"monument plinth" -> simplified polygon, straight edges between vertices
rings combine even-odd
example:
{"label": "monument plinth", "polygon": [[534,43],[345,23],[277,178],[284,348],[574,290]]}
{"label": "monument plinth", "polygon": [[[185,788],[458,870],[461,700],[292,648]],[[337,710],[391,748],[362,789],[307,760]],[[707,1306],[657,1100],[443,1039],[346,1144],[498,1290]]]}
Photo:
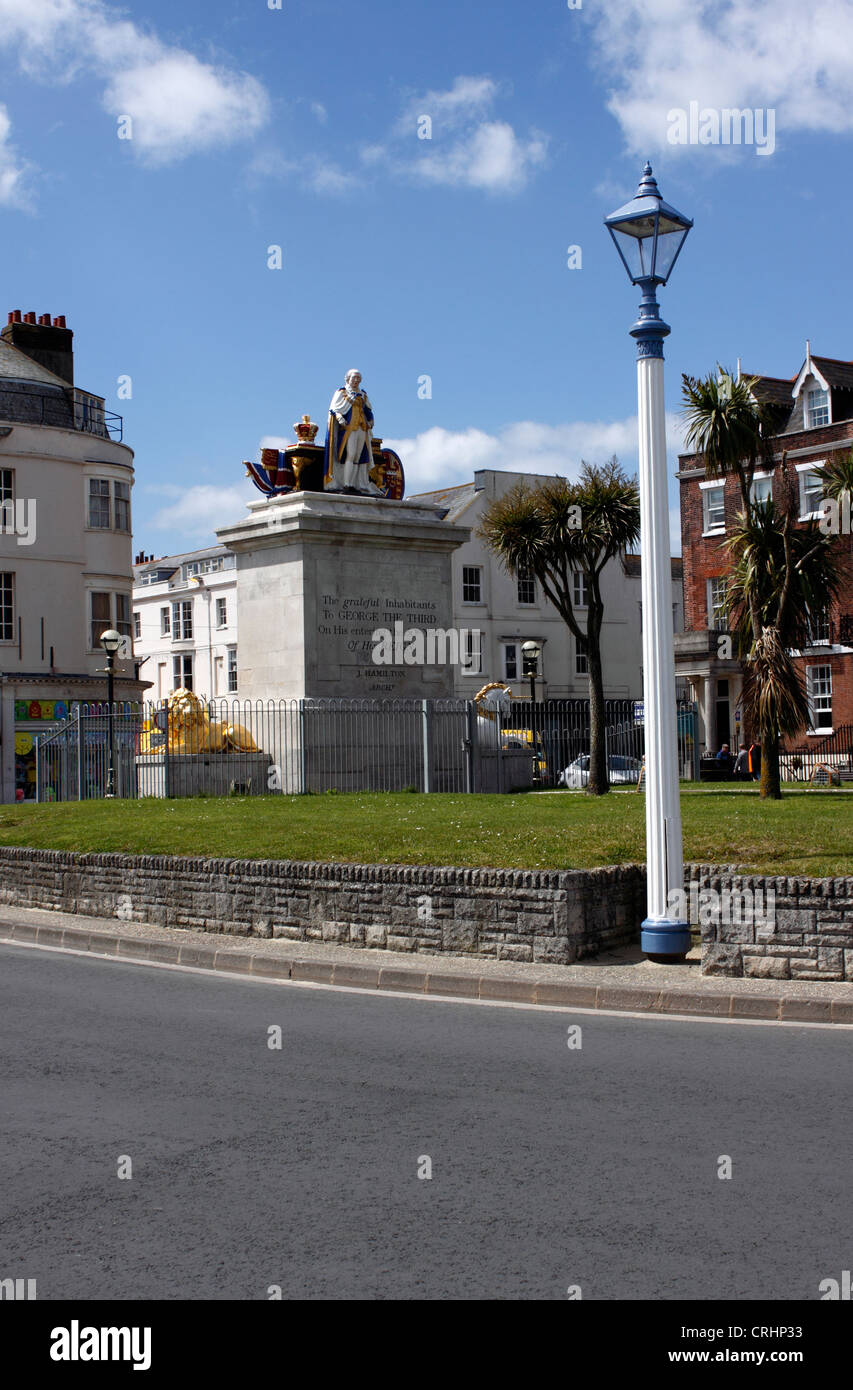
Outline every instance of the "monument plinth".
{"label": "monument plinth", "polygon": [[[218,530],[218,540],[237,555],[237,597],[240,627],[238,666],[240,696],[250,699],[440,697],[453,694],[452,646],[428,637],[453,628],[451,555],[471,535],[468,528],[446,523],[442,507],[370,496],[329,492],[292,491],[250,504],[246,519]],[[378,662],[376,634],[384,629],[391,638]],[[424,634],[427,643],[404,643],[406,633]]]}

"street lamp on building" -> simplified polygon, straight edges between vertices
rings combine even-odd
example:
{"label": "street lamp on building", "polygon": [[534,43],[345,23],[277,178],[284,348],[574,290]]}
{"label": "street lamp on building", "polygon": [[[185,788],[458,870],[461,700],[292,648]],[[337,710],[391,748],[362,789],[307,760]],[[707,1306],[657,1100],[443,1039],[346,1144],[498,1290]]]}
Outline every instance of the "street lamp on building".
{"label": "street lamp on building", "polygon": [[533,640],[529,640],[522,645],[522,676],[530,679],[530,688],[531,708],[530,717],[531,739],[533,755],[534,782],[538,783],[540,779],[540,772],[535,711],[536,691],[536,679],[539,673],[539,664],[542,650],[541,645]]}
{"label": "street lamp on building", "polygon": [[108,684],[107,718],[108,730],[108,768],[106,797],[112,799],[115,795],[114,720],[113,716],[114,694],[114,672],[116,655],[123,642],[122,634],[111,628],[101,635],[100,641],[106,655]]}
{"label": "street lamp on building", "polygon": [[647,915],[642,925],[642,949],[653,958],[682,958],[690,948],[690,926],[670,907],[672,890],[683,890],[683,853],[678,774],[665,421],[663,343],[671,328],[661,319],[656,294],[658,285],[666,285],[693,222],[663,201],[648,163],[634,199],[604,219],[630,280],[643,291],[638,320],[629,331],[638,344],[639,472],[642,538],[642,587],[646,813]]}

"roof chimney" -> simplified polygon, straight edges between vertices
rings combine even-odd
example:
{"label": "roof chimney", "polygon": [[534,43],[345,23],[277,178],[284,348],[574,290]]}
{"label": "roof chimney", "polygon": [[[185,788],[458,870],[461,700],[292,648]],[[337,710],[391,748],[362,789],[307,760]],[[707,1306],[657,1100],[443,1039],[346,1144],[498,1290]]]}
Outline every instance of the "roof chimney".
{"label": "roof chimney", "polygon": [[65,316],[59,316],[51,323],[51,314],[43,314],[37,321],[34,311],[22,316],[18,309],[9,314],[9,320],[0,333],[0,338],[38,363],[70,385],[74,383],[73,344],[73,332],[66,327]]}

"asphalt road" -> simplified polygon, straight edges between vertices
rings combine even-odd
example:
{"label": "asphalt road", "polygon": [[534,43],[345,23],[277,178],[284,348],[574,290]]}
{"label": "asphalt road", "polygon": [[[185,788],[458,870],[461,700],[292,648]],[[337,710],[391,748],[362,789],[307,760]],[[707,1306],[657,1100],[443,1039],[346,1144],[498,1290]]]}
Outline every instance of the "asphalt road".
{"label": "asphalt road", "polygon": [[[3,1064],[0,1134],[0,1277],[37,1278],[38,1298],[265,1299],[272,1284],[288,1299],[565,1299],[569,1285],[581,1285],[584,1299],[818,1299],[818,1283],[850,1267],[853,1239],[850,1187],[852,1034],[845,1030],[636,1019],[414,1000],[251,983],[3,946],[0,950],[0,1042]],[[583,1048],[568,1050],[567,1027],[581,1024]],[[732,1180],[717,1178],[719,1156],[732,1156]],[[132,1159],[132,1179],[116,1177],[121,1154]],[[282,1050],[267,1047],[272,1024],[282,1027]],[[432,1158],[432,1180],[417,1177],[421,1155]]]}

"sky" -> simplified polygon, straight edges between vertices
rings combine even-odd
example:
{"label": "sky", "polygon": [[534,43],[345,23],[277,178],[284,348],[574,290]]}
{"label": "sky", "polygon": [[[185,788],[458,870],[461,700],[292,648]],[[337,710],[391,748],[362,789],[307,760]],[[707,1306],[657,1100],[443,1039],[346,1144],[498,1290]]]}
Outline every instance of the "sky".
{"label": "sky", "polygon": [[[294,441],[292,425],[307,411],[324,431],[330,398],[350,367],[361,369],[380,436],[403,457],[409,494],[468,480],[477,467],[576,475],[581,459],[601,463],[615,453],[631,473],[637,460],[635,348],[628,334],[638,302],[601,220],[633,195],[647,157],[666,200],[696,220],[670,283],[661,292],[662,313],[673,330],[665,349],[670,472],[682,443],[681,374],[705,375],[718,364],[783,377],[796,376],[806,352],[853,359],[853,330],[843,327],[851,297],[853,0],[804,7],[796,0],[534,0],[429,0],[133,0],[0,0],[0,239],[5,310],[65,315],[75,334],[76,380],[124,417],[125,439],[135,451],[134,546],[158,557],[211,543],[217,526],[237,520],[255,494],[242,466],[265,443]],[[715,142],[715,112],[750,112],[741,144]]]}

